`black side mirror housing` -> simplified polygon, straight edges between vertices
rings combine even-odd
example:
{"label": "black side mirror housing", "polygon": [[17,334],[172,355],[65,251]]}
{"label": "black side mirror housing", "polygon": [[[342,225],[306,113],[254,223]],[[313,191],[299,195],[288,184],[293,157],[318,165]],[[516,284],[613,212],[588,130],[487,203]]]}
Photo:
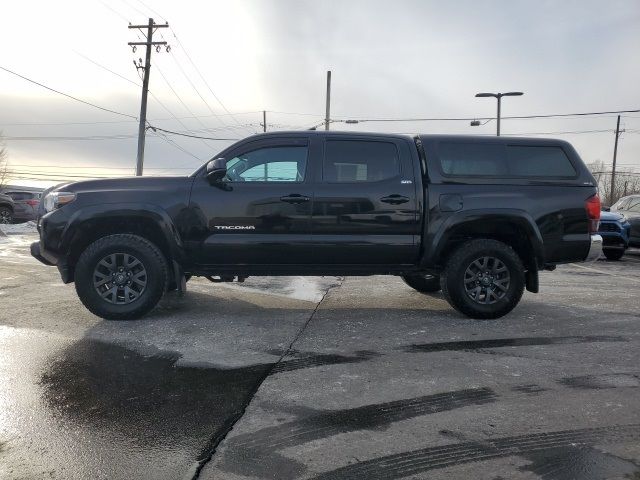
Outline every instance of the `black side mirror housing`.
{"label": "black side mirror housing", "polygon": [[604,206],[600,209],[603,211],[609,212],[610,211],[610,207],[608,206]]}
{"label": "black side mirror housing", "polygon": [[209,182],[212,183],[220,181],[227,174],[226,161],[224,158],[217,158],[208,162],[206,168],[206,176]]}

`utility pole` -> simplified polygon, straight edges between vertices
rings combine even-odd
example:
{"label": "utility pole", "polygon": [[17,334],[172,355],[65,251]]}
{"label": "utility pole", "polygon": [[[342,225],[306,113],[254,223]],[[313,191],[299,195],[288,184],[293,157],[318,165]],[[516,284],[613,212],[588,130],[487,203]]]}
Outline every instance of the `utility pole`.
{"label": "utility pole", "polygon": [[149,81],[151,62],[151,49],[154,45],[158,53],[161,46],[165,45],[168,52],[169,48],[166,41],[156,42],[153,41],[153,35],[156,28],[167,28],[169,24],[159,25],[154,23],[153,18],[149,18],[148,25],[129,25],[128,29],[140,29],[143,34],[145,34],[143,29],[146,28],[146,42],[129,42],[128,45],[133,47],[132,48],[135,53],[137,46],[146,46],[145,62],[143,67],[141,58],[137,64],[134,59],[134,64],[137,69],[142,69],[144,73],[141,102],[140,119],[138,137],[138,144],[136,170],[136,176],[142,176],[143,172],[144,153],[145,145],[146,122],[147,102]]}
{"label": "utility pole", "polygon": [[327,76],[326,99],[326,107],[325,126],[325,130],[329,130],[330,128],[330,106],[331,84],[331,71],[327,71]]}
{"label": "utility pole", "polygon": [[611,181],[611,185],[609,203],[611,206],[614,202],[614,193],[615,183],[616,167],[617,155],[618,141],[620,133],[620,114],[617,117],[617,123],[616,127],[614,149],[613,160]]}
{"label": "utility pole", "polygon": [[263,132],[267,132],[266,114],[266,112],[267,111],[263,110]]}

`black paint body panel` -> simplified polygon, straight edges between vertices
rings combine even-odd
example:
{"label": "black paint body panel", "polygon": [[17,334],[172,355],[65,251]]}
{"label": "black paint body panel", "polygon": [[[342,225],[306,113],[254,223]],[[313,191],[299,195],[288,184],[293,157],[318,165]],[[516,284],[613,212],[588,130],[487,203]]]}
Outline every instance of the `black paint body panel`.
{"label": "black paint body panel", "polygon": [[[308,146],[307,170],[303,182],[240,182],[208,183],[204,166],[189,177],[151,177],[89,181],[57,186],[57,190],[77,193],[77,200],[39,219],[40,249],[48,260],[72,270],[83,247],[103,233],[140,233],[157,243],[166,255],[180,263],[188,274],[395,274],[419,271],[438,271],[451,247],[467,237],[517,235],[531,256],[524,261],[529,269],[537,270],[545,265],[584,260],[590,245],[585,201],[596,192],[595,181],[569,143],[554,140],[423,135],[418,137],[372,133],[298,131],[257,135],[241,141],[215,156],[229,159],[243,152],[266,146],[299,145]],[[561,146],[578,172],[576,178],[559,180],[529,179],[453,178],[443,175],[438,163],[438,144],[442,141],[468,141]],[[399,176],[377,182],[335,183],[323,182],[322,166],[326,140],[332,138],[391,142],[397,146],[401,169]],[[308,200],[291,204],[290,196],[304,197]]]}

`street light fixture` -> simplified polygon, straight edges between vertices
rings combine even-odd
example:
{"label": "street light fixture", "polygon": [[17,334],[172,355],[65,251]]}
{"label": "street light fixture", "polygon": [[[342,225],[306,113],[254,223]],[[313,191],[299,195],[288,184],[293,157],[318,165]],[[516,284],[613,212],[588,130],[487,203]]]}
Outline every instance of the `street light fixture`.
{"label": "street light fixture", "polygon": [[474,97],[493,97],[497,99],[497,136],[500,136],[500,128],[501,106],[501,98],[505,96],[522,96],[524,92],[507,92],[505,93],[477,93]]}

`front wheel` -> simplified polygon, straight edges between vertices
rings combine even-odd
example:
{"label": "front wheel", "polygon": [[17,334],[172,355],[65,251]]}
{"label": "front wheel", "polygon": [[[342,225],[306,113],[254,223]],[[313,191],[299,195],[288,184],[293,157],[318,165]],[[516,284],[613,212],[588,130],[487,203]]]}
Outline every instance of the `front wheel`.
{"label": "front wheel", "polygon": [[441,290],[440,280],[440,276],[436,275],[420,274],[413,274],[409,275],[403,275],[402,278],[407,285],[420,292],[425,293],[434,293]]}
{"label": "front wheel", "polygon": [[477,239],[465,243],[451,255],[441,277],[441,284],[444,296],[455,309],[470,317],[478,319],[493,319],[501,317],[510,312],[520,301],[525,285],[525,271],[521,260],[516,252],[509,246],[502,242],[489,239]]}
{"label": "front wheel", "polygon": [[78,296],[87,309],[99,317],[115,320],[137,319],[153,309],[162,297],[167,283],[168,275],[167,261],[159,249],[153,244],[140,236],[129,234],[118,234],[104,237],[89,245],[79,258],[75,272],[75,285]]}

